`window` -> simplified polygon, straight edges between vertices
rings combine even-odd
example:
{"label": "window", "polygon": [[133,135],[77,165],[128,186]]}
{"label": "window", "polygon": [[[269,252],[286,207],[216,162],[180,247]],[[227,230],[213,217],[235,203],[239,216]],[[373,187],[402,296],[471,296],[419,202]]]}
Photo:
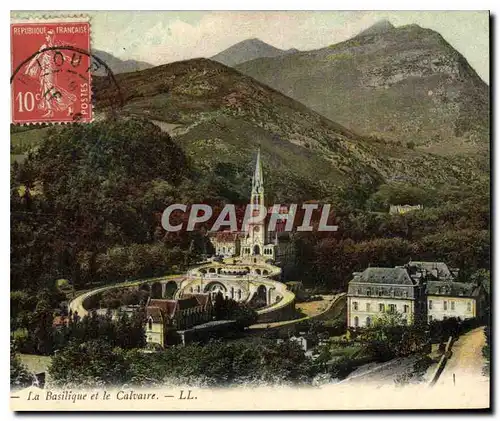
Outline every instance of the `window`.
{"label": "window", "polygon": [[385,311],[385,307],[384,304],[380,303],[379,306],[379,312],[383,312]]}
{"label": "window", "polygon": [[353,310],[357,310],[356,311],[358,310],[358,303],[354,301],[352,304],[353,306]]}
{"label": "window", "polygon": [[355,316],[354,319],[354,326],[357,327],[359,326],[359,320],[358,316]]}
{"label": "window", "polygon": [[404,313],[408,313],[409,307],[408,305],[404,305],[403,307],[403,311]]}
{"label": "window", "polygon": [[370,327],[371,325],[371,319],[372,318],[368,317],[366,319],[366,327]]}
{"label": "window", "polygon": [[455,310],[455,302],[453,301],[450,302],[451,310]]}
{"label": "window", "polygon": [[472,310],[471,302],[469,300],[467,303],[467,311],[469,312],[473,311]]}
{"label": "window", "polygon": [[443,310],[447,310],[448,306],[448,305],[447,301],[444,301],[443,304]]}
{"label": "window", "polygon": [[389,304],[389,313],[395,313],[397,308],[396,309],[396,305],[394,304]]}
{"label": "window", "polygon": [[408,291],[405,290],[403,293],[403,295],[406,299],[408,296]]}
{"label": "window", "polygon": [[382,296],[383,292],[381,289],[379,290],[378,291],[378,296]]}
{"label": "window", "polygon": [[366,303],[366,311],[369,312],[370,310],[370,303]]}
{"label": "window", "polygon": [[148,320],[148,329],[151,330],[152,330],[152,320],[151,316]]}
{"label": "window", "polygon": [[432,310],[432,304],[433,304],[432,300],[429,300],[428,303],[428,309],[431,310]]}
{"label": "window", "polygon": [[366,293],[367,296],[371,296],[371,289],[369,288],[367,288]]}

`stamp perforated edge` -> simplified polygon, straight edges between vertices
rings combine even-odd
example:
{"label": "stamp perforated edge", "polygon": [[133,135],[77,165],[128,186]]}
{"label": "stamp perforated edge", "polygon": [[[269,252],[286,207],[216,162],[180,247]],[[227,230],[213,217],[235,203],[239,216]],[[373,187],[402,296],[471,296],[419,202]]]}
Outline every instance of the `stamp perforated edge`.
{"label": "stamp perforated edge", "polygon": [[[11,12],[10,24],[35,23],[70,23],[74,22],[89,23],[89,41],[90,49],[89,53],[92,53],[92,47],[93,43],[92,36],[92,19],[90,15],[83,13],[77,13],[73,14],[64,12],[61,14],[49,12],[16,12]],[[10,124],[16,126],[50,126],[65,125],[88,124],[94,122],[95,118],[95,113],[92,109],[92,117],[90,121],[81,122],[81,121],[59,121],[39,122],[23,122],[21,123],[12,121],[12,114],[10,120]],[[89,75],[90,87],[93,87],[92,72],[89,71]],[[10,100],[12,101],[12,96]]]}

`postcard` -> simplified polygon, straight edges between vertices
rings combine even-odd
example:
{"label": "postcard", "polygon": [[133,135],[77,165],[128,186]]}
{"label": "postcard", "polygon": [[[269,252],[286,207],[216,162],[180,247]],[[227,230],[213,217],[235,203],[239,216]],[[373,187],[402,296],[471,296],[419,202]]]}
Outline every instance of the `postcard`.
{"label": "postcard", "polygon": [[186,411],[490,409],[491,310],[489,13],[485,11],[141,11],[33,12],[11,12],[11,144],[10,404],[13,411]]}

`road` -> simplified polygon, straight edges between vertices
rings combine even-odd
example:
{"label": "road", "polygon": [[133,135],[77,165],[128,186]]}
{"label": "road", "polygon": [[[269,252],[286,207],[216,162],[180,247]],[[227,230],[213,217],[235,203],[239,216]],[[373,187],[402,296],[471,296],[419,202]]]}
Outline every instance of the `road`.
{"label": "road", "polygon": [[463,335],[453,344],[451,357],[447,362],[437,384],[442,385],[454,385],[453,380],[453,374],[455,374],[455,386],[470,384],[471,381],[488,382],[488,378],[482,375],[482,371],[485,364],[484,358],[482,355],[482,349],[485,343],[484,327],[480,327],[470,331]]}
{"label": "road", "polygon": [[298,323],[309,319],[316,318],[328,312],[340,313],[345,306],[346,300],[346,293],[342,293],[337,295],[333,295],[323,296],[325,300],[329,300],[330,301],[326,308],[318,313],[314,315],[310,315],[299,319],[295,319],[276,322],[265,323],[261,323],[255,324],[250,326],[249,329],[265,329],[285,326]]}
{"label": "road", "polygon": [[79,316],[82,317],[88,314],[88,311],[83,307],[83,303],[85,299],[93,295],[109,290],[116,288],[131,287],[138,286],[144,283],[160,282],[168,279],[183,278],[178,275],[170,275],[162,277],[155,278],[151,278],[143,280],[114,284],[91,290],[79,295],[72,300],[69,304],[68,309],[78,313]]}

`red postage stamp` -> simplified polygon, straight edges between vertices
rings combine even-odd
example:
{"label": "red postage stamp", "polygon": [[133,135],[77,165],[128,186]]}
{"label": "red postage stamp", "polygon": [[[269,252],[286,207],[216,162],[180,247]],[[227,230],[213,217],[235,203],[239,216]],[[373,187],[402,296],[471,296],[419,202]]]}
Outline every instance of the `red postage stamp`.
{"label": "red postage stamp", "polygon": [[90,23],[85,19],[67,19],[19,22],[11,24],[11,63],[12,67],[11,86],[11,108],[12,122],[17,124],[44,123],[92,122],[90,31]]}

